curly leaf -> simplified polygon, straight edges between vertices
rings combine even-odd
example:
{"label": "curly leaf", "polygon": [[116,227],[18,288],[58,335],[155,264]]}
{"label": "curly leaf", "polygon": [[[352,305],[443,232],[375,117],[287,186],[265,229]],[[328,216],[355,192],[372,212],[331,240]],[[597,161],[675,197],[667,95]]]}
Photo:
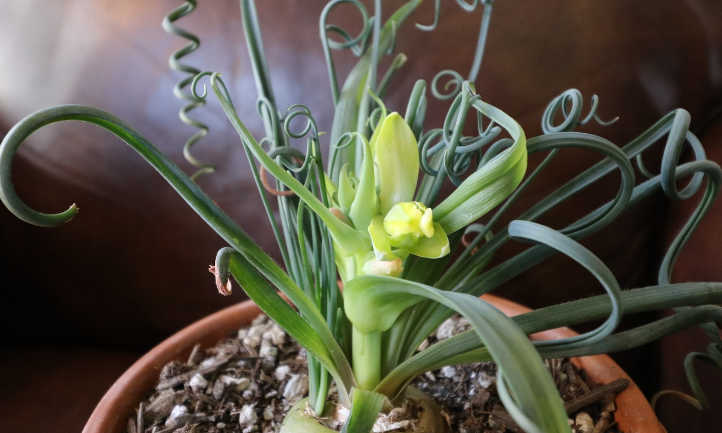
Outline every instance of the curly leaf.
{"label": "curly leaf", "polygon": [[478,170],[470,175],[445,199],[433,210],[435,219],[443,226],[447,233],[452,233],[471,223],[485,214],[511,194],[521,181],[526,170],[527,160],[526,137],[524,131],[516,121],[504,112],[493,106],[477,99],[471,103],[474,108],[500,125],[510,134],[513,140],[512,145],[481,166]]}

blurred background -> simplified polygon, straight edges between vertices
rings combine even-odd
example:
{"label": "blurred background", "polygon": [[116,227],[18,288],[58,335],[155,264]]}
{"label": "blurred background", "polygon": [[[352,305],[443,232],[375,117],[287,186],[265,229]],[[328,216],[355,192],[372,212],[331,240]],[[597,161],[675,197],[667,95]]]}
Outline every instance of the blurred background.
{"label": "blurred background", "polygon": [[[1,275],[0,316],[5,341],[0,362],[0,417],[7,432],[78,432],[105,390],[141,354],[181,327],[241,299],[219,297],[207,269],[222,242],[134,152],[104,130],[77,123],[49,126],[30,138],[15,161],[13,178],[21,197],[38,210],[57,211],[76,201],[82,211],[73,222],[55,229],[41,229],[21,222],[0,208]],[[597,133],[622,146],[673,108],[683,107],[692,113],[692,130],[702,138],[712,160],[722,161],[722,5],[718,0],[642,1],[499,0],[495,3],[485,58],[476,86],[482,98],[518,119],[530,137],[540,133],[540,117],[548,101],[567,88],[580,88],[588,102],[594,92],[600,95],[599,115],[603,118],[621,117],[620,121],[606,129],[593,124],[581,130]],[[167,56],[187,42],[162,31],[160,21],[180,1],[40,0],[3,0],[0,22],[0,137],[29,112],[60,103],[92,105],[110,111],[140,132],[189,173],[193,170],[180,154],[184,141],[195,131],[177,120],[180,103],[171,92],[180,75],[168,69]],[[302,102],[310,107],[322,130],[329,131],[333,109],[317,27],[324,0],[262,0],[257,7],[279,108]],[[660,194],[635,207],[609,228],[584,242],[611,267],[625,289],[654,283],[661,254],[697,200],[672,204]],[[208,107],[193,113],[210,125],[210,134],[194,148],[198,158],[218,165],[215,174],[198,178],[199,185],[270,253],[279,258],[236,135],[211,97]],[[237,0],[200,1],[198,10],[178,24],[201,36],[201,48],[186,59],[197,68],[223,73],[242,119],[260,136],[255,90],[247,56]],[[407,24],[399,34],[398,47],[410,60],[391,85],[390,109],[403,110],[415,78],[431,79],[441,69],[452,68],[465,74],[472,60],[480,18],[479,11],[469,14],[448,0],[435,33],[424,33]],[[690,350],[703,350],[704,339],[695,329],[652,345],[614,356],[649,396],[664,388],[687,390],[681,359]],[[503,287],[498,293],[534,307],[601,292],[594,280],[566,259],[552,259]],[[718,202],[691,241],[677,267],[674,280],[722,280],[722,206]],[[705,389],[709,391],[714,410],[700,413],[673,398],[661,401],[659,415],[670,432],[716,432],[716,413],[722,406],[720,374],[702,369]],[[527,205],[597,160],[592,153],[565,151],[521,200]],[[614,196],[619,179],[614,175],[548,215],[542,222],[559,227]],[[433,102],[426,122],[429,127],[439,127],[449,104]],[[330,20],[358,31],[358,15],[340,10]],[[344,76],[356,58],[345,52],[337,57],[338,74]],[[430,1],[411,20],[430,24],[434,10]],[[403,2],[386,0],[386,12]],[[646,157],[651,166],[657,158],[653,150]]]}

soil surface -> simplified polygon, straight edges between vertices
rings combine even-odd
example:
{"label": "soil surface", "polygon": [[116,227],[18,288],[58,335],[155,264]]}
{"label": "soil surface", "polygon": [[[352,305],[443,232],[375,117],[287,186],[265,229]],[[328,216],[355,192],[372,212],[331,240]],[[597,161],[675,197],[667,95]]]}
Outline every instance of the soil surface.
{"label": "soil surface", "polygon": [[[176,361],[166,365],[161,372],[155,392],[137,407],[135,416],[128,420],[127,433],[268,433],[277,432],[286,413],[294,403],[306,396],[308,389],[304,350],[264,315],[260,315],[248,328],[208,349],[196,347],[185,362]],[[413,385],[432,397],[441,406],[444,416],[455,433],[487,433],[522,432],[505,411],[496,392],[496,369],[494,363],[477,363],[463,366],[449,366],[426,374],[416,379]],[[575,433],[614,433],[613,396],[627,385],[622,381],[604,386],[597,386],[587,381],[582,373],[569,360],[547,360],[547,364],[566,404],[570,424]],[[418,409],[404,406],[382,416],[373,431],[404,433],[413,427]],[[422,346],[451,336],[469,328],[465,319],[456,317],[446,321]]]}

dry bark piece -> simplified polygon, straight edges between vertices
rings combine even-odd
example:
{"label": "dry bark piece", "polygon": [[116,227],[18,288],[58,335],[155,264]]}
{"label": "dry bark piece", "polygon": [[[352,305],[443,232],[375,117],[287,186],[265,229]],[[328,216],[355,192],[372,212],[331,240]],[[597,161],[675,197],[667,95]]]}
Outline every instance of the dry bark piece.
{"label": "dry bark piece", "polygon": [[621,378],[605,385],[602,385],[594,389],[578,398],[566,403],[565,406],[567,413],[572,413],[592,404],[604,399],[610,395],[615,395],[624,390],[629,384],[629,380]]}

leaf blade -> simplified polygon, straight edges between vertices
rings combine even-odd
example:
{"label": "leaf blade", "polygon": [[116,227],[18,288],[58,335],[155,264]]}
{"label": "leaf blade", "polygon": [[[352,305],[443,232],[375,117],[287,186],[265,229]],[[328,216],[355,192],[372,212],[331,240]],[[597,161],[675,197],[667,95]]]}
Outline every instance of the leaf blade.
{"label": "leaf blade", "polygon": [[[568,432],[569,428],[562,401],[554,384],[537,351],[519,327],[509,318],[488,303],[478,298],[467,294],[443,291],[423,284],[395,278],[376,276],[362,276],[348,282],[345,288],[345,295],[352,291],[354,297],[359,296],[356,292],[363,293],[364,299],[371,300],[376,296],[388,298],[390,293],[396,295],[404,295],[418,302],[424,299],[430,299],[451,308],[465,316],[481,339],[486,345],[493,359],[508,372],[507,381],[521,412],[543,431],[550,432]],[[375,316],[377,320],[382,320],[377,311],[369,309],[365,314]],[[393,309],[392,313],[396,315],[399,309]]]}
{"label": "leaf blade", "polygon": [[[235,252],[230,255],[228,264],[231,274],[238,283],[255,303],[297,341],[317,358],[332,375],[337,382],[343,400],[348,400],[348,392],[354,384],[353,374],[344,356],[335,355],[333,350],[339,346],[323,320],[320,326],[318,320],[309,323],[307,317],[300,316],[273,290],[269,286],[252,264],[239,253]],[[324,326],[327,332],[323,331]]]}

